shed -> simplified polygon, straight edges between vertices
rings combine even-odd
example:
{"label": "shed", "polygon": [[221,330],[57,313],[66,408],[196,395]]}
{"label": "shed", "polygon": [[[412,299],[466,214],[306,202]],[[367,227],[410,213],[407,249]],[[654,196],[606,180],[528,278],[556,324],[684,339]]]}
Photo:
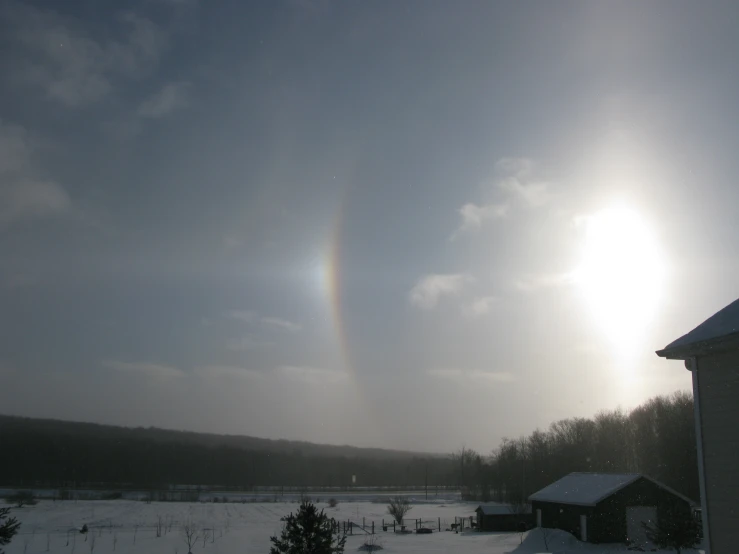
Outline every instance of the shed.
{"label": "shed", "polygon": [[739,543],[739,526],[737,522],[737,499],[739,495],[739,390],[739,300],[736,300],[709,318],[694,329],[657,352],[659,356],[669,359],[684,360],[685,366],[692,374],[700,489],[701,497],[704,545],[707,553],[720,554],[735,552]]}
{"label": "shed", "polygon": [[582,540],[595,543],[616,542],[645,543],[646,538],[642,523],[655,522],[658,508],[669,508],[691,514],[694,505],[691,500],[670,488],[650,478],[640,474],[590,473],[575,473],[568,475],[529,496],[536,519],[537,526],[562,529],[571,533]]}
{"label": "shed", "polygon": [[482,531],[516,531],[528,529],[533,526],[533,518],[530,504],[522,510],[518,510],[510,505],[492,504],[478,506],[475,511],[477,518],[477,528]]}

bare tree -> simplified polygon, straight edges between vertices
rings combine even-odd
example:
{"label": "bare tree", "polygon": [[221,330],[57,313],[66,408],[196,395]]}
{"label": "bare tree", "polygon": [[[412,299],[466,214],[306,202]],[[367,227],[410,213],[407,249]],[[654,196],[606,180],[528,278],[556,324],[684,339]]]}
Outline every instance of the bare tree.
{"label": "bare tree", "polygon": [[397,523],[402,525],[403,520],[405,515],[410,511],[412,507],[408,498],[401,496],[396,496],[390,499],[388,507],[388,513],[395,519]]}
{"label": "bare tree", "polygon": [[96,541],[96,537],[93,532],[93,534],[91,534],[89,545],[90,550],[90,554],[93,554],[94,552]]}
{"label": "bare tree", "polygon": [[200,537],[200,535],[197,526],[189,521],[181,527],[181,531],[182,537],[187,546],[188,554],[192,554],[192,547],[196,544]]}

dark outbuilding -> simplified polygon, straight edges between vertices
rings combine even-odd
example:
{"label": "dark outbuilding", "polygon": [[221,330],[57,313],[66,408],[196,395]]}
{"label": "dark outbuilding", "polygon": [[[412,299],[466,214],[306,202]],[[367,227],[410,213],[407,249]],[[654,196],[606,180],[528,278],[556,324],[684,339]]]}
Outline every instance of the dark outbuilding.
{"label": "dark outbuilding", "polygon": [[477,515],[477,529],[484,531],[502,531],[506,532],[524,530],[533,527],[533,518],[530,505],[523,510],[518,511],[510,506],[497,504],[495,505],[481,505],[475,510]]}
{"label": "dark outbuilding", "polygon": [[582,540],[594,543],[625,542],[641,544],[647,541],[642,523],[656,524],[658,509],[666,508],[691,514],[695,505],[691,500],[670,488],[648,477],[639,474],[571,473],[529,497],[537,526],[561,529],[569,532]]}

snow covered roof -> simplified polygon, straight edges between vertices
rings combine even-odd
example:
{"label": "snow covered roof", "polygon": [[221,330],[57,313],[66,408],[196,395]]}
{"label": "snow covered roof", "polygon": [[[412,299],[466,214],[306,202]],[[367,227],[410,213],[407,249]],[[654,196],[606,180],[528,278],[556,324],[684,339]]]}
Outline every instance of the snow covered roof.
{"label": "snow covered roof", "polygon": [[[485,515],[511,515],[515,513],[514,509],[509,505],[493,504],[487,505],[481,505],[474,511],[481,511]],[[523,513],[529,514],[533,512],[531,512],[531,506],[527,505]]]}
{"label": "snow covered roof", "polygon": [[540,490],[529,497],[529,501],[542,501],[569,504],[593,506],[605,498],[641,477],[639,474],[582,473],[576,472],[568,475]]}
{"label": "snow covered roof", "polygon": [[694,505],[693,501],[667,486],[642,474],[626,473],[622,474],[614,473],[594,473],[574,472],[540,490],[529,497],[529,501],[537,501],[588,506],[594,506],[598,503],[614,493],[639,479],[643,478],[653,483],[690,504]]}
{"label": "snow covered roof", "polygon": [[691,331],[666,346],[663,350],[657,351],[658,356],[676,359],[685,359],[707,349],[715,349],[732,344],[736,341],[739,345],[739,300],[736,300],[715,314]]}

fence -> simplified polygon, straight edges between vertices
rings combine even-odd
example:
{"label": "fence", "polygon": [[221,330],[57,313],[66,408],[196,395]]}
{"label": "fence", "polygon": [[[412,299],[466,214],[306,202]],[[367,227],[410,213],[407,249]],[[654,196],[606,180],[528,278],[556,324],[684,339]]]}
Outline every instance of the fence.
{"label": "fence", "polygon": [[426,519],[422,518],[405,520],[399,523],[395,520],[382,520],[377,527],[374,520],[369,521],[363,517],[361,523],[350,520],[332,520],[332,528],[335,533],[344,534],[351,536],[355,534],[366,534],[373,535],[377,532],[411,533],[415,532],[419,534],[446,531],[462,531],[466,528],[474,527],[470,517],[454,517],[454,523],[450,523],[445,519],[438,517],[434,519]]}

